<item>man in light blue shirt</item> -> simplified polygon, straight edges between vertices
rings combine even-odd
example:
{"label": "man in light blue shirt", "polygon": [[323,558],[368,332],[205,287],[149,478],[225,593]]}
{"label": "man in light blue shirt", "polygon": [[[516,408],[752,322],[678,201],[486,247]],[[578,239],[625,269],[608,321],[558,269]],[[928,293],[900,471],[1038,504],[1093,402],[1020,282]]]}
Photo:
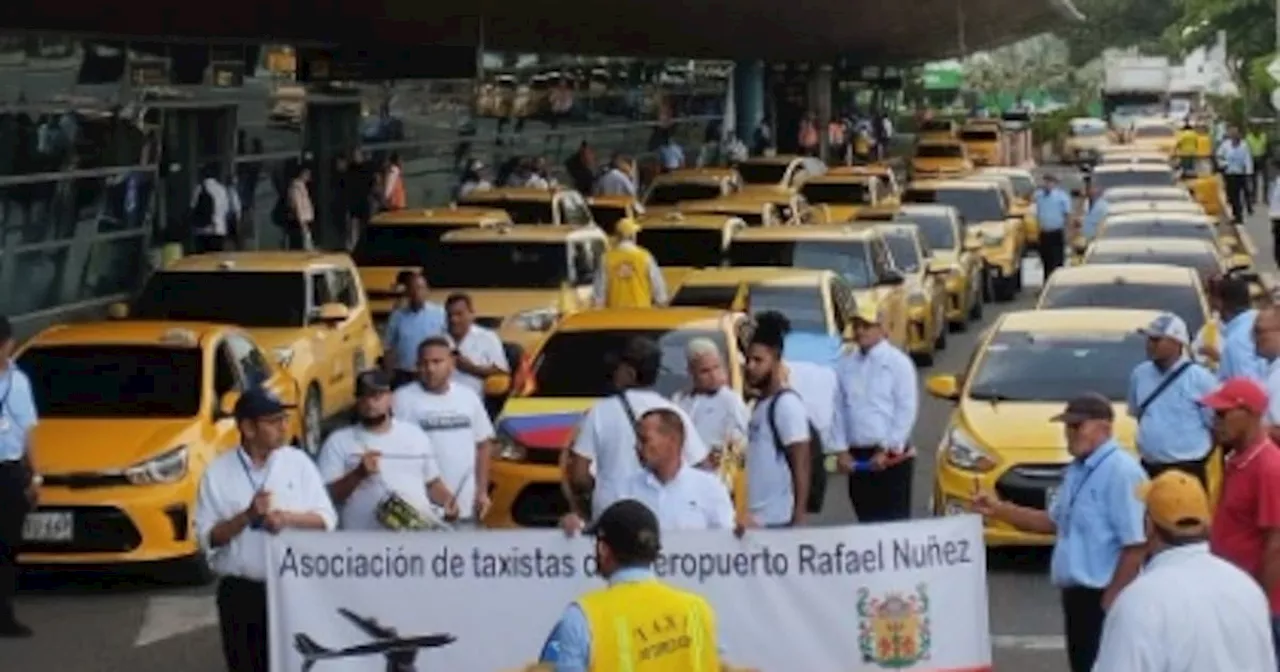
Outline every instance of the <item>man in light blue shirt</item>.
{"label": "man in light blue shirt", "polygon": [[684,151],[674,137],[668,133],[668,134],[658,151],[663,172],[673,171],[684,167],[686,159]]}
{"label": "man in light blue shirt", "polygon": [[1178,469],[1198,477],[1207,489],[1206,463],[1213,446],[1211,434],[1212,412],[1199,404],[1199,400],[1217,388],[1218,382],[1214,375],[1188,357],[1189,336],[1185,321],[1167,312],[1139,331],[1147,337],[1147,353],[1150,360],[1137,365],[1131,375],[1127,399],[1128,413],[1138,421],[1137,445],[1143,468],[1151,478],[1170,469]]}
{"label": "man in light blue shirt", "polygon": [[1055,175],[1046,172],[1041,189],[1037,190],[1034,197],[1037,217],[1040,229],[1039,251],[1046,281],[1053,272],[1064,264],[1066,239],[1065,232],[1073,207],[1070,195],[1061,188]]}
{"label": "man in light blue shirt", "polygon": [[30,448],[30,434],[38,419],[31,381],[11,360],[16,346],[12,327],[7,318],[0,316],[0,638],[26,638],[32,635],[31,629],[16,620],[12,602],[17,580],[17,550],[22,541],[22,532],[27,513],[36,505],[41,478],[33,470]]}
{"label": "man in light blue shirt", "polygon": [[1139,573],[1145,560],[1145,506],[1133,496],[1140,484],[1148,480],[1137,460],[1112,439],[1113,410],[1109,400],[1092,392],[1070,401],[1063,413],[1052,419],[1065,425],[1067,449],[1073,459],[1066,465],[1061,486],[1047,490],[1045,509],[1004,502],[992,493],[974,492],[973,511],[1028,532],[1056,535],[1050,569],[1052,583],[1061,589],[1068,654],[1071,672],[1090,672],[1098,652],[1107,607]]}
{"label": "man in light blue shirt", "polygon": [[1239,130],[1233,126],[1229,131],[1227,139],[1217,149],[1217,157],[1223,173],[1229,202],[1232,208],[1233,220],[1236,224],[1242,223],[1247,203],[1247,193],[1248,183],[1253,173],[1252,154],[1248,145],[1242,141]]}
{"label": "man in light blue shirt", "polygon": [[1234,377],[1247,377],[1264,384],[1267,368],[1266,363],[1259,357],[1253,337],[1253,326],[1258,313],[1252,307],[1248,282],[1239,278],[1227,277],[1220,282],[1221,319],[1223,327],[1220,339],[1221,347],[1220,363],[1217,372],[1219,381],[1224,382]]}
{"label": "man in light blue shirt", "polygon": [[1108,204],[1103,195],[1100,187],[1095,184],[1089,186],[1090,206],[1083,220],[1081,232],[1086,244],[1096,236],[1101,221],[1107,216]]}
{"label": "man in light blue shirt", "polygon": [[406,304],[396,309],[391,313],[386,329],[384,367],[393,374],[393,387],[400,387],[415,380],[419,345],[429,337],[444,335],[447,322],[446,312],[442,306],[428,301],[429,284],[421,273],[414,273],[405,280]]}

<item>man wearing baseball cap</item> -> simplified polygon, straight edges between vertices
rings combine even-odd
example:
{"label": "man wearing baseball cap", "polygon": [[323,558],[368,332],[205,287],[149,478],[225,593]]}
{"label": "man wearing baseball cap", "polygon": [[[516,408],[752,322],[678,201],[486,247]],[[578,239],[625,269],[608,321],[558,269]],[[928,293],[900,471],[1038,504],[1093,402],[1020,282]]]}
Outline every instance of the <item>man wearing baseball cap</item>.
{"label": "man wearing baseball cap", "polygon": [[1238,377],[1229,380],[1201,401],[1214,412],[1214,438],[1226,453],[1222,485],[1210,538],[1210,551],[1236,565],[1256,579],[1268,595],[1275,639],[1280,645],[1280,486],[1280,451],[1269,437],[1263,418],[1269,404],[1267,394],[1257,382],[1250,378]]}
{"label": "man wearing baseball cap", "polygon": [[198,543],[207,555],[211,569],[221,577],[216,594],[223,650],[228,669],[238,672],[268,672],[267,647],[268,630],[265,580],[267,575],[266,552],[268,537],[286,529],[333,530],[336,524],[336,514],[316,465],[307,454],[289,444],[289,414],[296,407],[282,403],[271,391],[258,387],[245,390],[234,406],[234,418],[241,437],[241,446],[217,456],[206,469],[198,489],[195,516]]}
{"label": "man wearing baseball cap", "polygon": [[636,243],[640,227],[634,219],[626,218],[616,224],[616,244],[603,257],[595,278],[593,299],[595,307],[614,308],[628,308],[662,306],[667,303],[668,297],[666,285],[660,269],[650,252]]}
{"label": "man wearing baseball cap", "polygon": [[1151,478],[1168,469],[1180,469],[1196,476],[1207,486],[1206,464],[1213,447],[1210,431],[1213,415],[1198,404],[1199,400],[1217,386],[1216,376],[1186,356],[1190,338],[1185,322],[1174,314],[1164,313],[1138,331],[1147,338],[1146,348],[1148,360],[1137,365],[1131,374],[1127,402],[1127,411],[1138,423],[1137,446],[1143,467]]}
{"label": "man wearing baseball cap", "polygon": [[1073,459],[1067,466],[1059,489],[1046,494],[1046,507],[1042,509],[1002,501],[993,493],[974,492],[973,511],[1029,532],[1056,536],[1050,567],[1052,583],[1060,588],[1065,622],[1067,650],[1072,672],[1090,672],[1097,656],[1106,608],[1140,572],[1145,556],[1144,506],[1132,496],[1136,488],[1148,479],[1137,460],[1112,438],[1113,409],[1110,400],[1094,392],[1072,399],[1062,413],[1051,419],[1064,425],[1067,449]]}
{"label": "man wearing baseball cap", "polygon": [[1233,565],[1211,554],[1208,542],[1211,518],[1208,494],[1198,478],[1178,470],[1168,470],[1138,488],[1135,496],[1146,506],[1147,551],[1151,557],[1143,573],[1121,593],[1107,613],[1100,652],[1093,672],[1131,672],[1177,670],[1276,670],[1267,598],[1253,579]]}
{"label": "man wearing baseball cap", "polygon": [[691,672],[720,672],[720,658],[715,612],[704,598],[657,581],[651,568],[661,550],[659,523],[654,513],[638,500],[622,499],[609,506],[586,532],[595,536],[595,561],[597,573],[609,583],[607,587],[589,593],[568,607],[544,646],[540,661],[554,664],[560,672],[599,672],[635,669],[643,661],[654,669],[687,670]]}

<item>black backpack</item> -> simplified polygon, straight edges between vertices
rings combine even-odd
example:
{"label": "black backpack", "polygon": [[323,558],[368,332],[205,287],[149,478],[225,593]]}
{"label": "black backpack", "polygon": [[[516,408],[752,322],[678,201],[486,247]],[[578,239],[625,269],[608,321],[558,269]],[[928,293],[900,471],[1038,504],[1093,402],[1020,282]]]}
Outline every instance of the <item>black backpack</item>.
{"label": "black backpack", "polygon": [[192,209],[191,216],[192,227],[198,230],[210,228],[213,224],[214,204],[212,196],[204,185],[199,186],[199,194]]}
{"label": "black backpack", "polygon": [[[824,445],[820,433],[812,421],[807,421],[810,437],[810,480],[808,498],[806,502],[806,511],[811,514],[817,514],[822,511],[825,499],[827,480]],[[773,435],[777,451],[786,459],[786,448],[777,430],[776,409],[778,400],[784,395],[790,393],[800,397],[799,393],[791,389],[784,388],[774,395],[768,414],[769,427]]]}

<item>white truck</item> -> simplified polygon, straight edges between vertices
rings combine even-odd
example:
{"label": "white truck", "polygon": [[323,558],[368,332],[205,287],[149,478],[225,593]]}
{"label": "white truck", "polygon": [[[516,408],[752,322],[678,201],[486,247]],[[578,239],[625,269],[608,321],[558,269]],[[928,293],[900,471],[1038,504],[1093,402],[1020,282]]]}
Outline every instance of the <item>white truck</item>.
{"label": "white truck", "polygon": [[1169,59],[1161,57],[1150,57],[1130,55],[1115,55],[1104,58],[1104,77],[1102,96],[1104,112],[1113,129],[1120,131],[1127,130],[1135,119],[1145,117],[1164,117],[1167,112],[1168,98],[1172,75]]}

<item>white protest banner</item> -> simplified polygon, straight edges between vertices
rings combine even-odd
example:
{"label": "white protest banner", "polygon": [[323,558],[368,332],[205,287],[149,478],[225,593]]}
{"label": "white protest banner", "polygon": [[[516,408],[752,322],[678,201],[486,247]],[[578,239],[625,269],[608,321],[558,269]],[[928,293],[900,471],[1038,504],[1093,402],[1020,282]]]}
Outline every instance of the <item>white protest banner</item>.
{"label": "white protest banner", "polygon": [[[931,672],[975,672],[991,670],[985,556],[979,517],[960,516],[890,524],[751,531],[741,540],[726,531],[665,534],[656,572],[667,582],[701,593],[715,608],[726,662],[768,672],[838,672],[884,670],[925,670]],[[373,672],[416,660],[420,670],[494,672],[534,662],[565,607],[582,594],[605,585],[596,573],[592,539],[568,539],[555,530],[416,533],[365,532],[287,533],[274,539],[269,551],[271,572],[268,582],[272,671]]]}

